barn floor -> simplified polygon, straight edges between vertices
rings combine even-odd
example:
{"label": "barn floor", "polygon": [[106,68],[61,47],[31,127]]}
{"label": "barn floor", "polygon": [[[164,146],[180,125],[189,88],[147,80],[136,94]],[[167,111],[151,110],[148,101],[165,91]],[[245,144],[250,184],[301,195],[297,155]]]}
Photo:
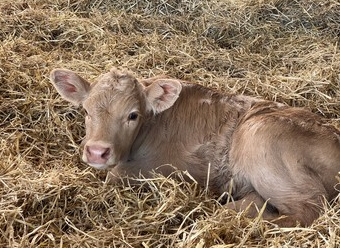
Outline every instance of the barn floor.
{"label": "barn floor", "polygon": [[340,128],[340,2],[336,0],[261,0],[208,1],[200,0],[70,0],[66,1],[44,0],[1,0],[0,5],[0,237],[0,247],[142,247],[216,247],[340,247],[340,199],[325,207],[324,214],[308,228],[301,227],[280,229],[274,225],[259,218],[252,220],[228,210],[195,185],[169,179],[160,176],[144,181],[149,190],[133,188],[128,185],[112,187],[103,183],[105,175],[83,164],[79,157],[79,145],[84,134],[83,112],[61,99],[49,81],[49,74],[52,69],[62,67],[74,70],[90,80],[114,66],[131,70],[140,78],[161,74],[191,81],[227,92],[257,96],[291,105],[304,107],[326,118],[328,122]]}

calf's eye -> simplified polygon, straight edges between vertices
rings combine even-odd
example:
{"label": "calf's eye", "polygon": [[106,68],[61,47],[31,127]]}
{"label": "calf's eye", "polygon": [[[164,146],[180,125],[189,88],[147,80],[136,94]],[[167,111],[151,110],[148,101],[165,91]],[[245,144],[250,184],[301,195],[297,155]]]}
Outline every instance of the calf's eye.
{"label": "calf's eye", "polygon": [[138,118],[138,114],[135,112],[133,112],[129,114],[128,119],[129,120],[136,120]]}

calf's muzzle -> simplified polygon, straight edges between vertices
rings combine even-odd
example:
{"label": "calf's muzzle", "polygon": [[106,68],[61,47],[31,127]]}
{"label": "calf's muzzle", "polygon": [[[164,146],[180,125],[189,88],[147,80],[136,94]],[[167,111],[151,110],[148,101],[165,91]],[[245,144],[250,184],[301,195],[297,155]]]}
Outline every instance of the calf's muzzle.
{"label": "calf's muzzle", "polygon": [[87,161],[85,162],[92,164],[106,164],[111,154],[111,150],[109,147],[105,147],[100,145],[86,145],[84,150]]}

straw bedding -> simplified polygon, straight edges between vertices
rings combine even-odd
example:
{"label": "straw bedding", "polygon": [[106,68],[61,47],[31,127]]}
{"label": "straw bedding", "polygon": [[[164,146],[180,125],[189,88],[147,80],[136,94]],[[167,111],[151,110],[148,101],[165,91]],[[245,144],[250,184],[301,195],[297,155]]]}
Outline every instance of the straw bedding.
{"label": "straw bedding", "polygon": [[324,117],[331,123],[340,128],[340,60],[339,47],[340,25],[340,2],[335,0],[302,0],[298,1],[280,0],[243,1],[201,0],[135,0],[131,1],[89,0],[54,1],[50,0],[3,0],[0,4],[0,231],[0,247],[231,247],[340,247],[340,199],[325,207],[324,214],[309,228],[295,228],[281,229],[259,218],[254,220],[248,219],[242,214],[229,211],[215,199],[196,185],[170,179],[157,175],[152,179],[141,180],[146,187],[134,188],[128,185],[112,187],[103,183],[106,174],[90,168],[80,161],[78,146],[84,134],[83,113],[60,98],[49,82],[48,75],[53,68],[62,67],[74,70],[90,81],[113,66],[130,69],[139,77],[147,77],[163,73],[178,78],[188,80],[227,92],[257,96],[295,106],[302,106]]}

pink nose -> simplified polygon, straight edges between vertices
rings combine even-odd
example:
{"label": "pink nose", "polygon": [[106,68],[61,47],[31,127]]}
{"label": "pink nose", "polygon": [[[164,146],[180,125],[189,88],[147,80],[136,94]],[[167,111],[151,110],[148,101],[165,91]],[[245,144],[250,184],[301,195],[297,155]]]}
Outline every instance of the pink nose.
{"label": "pink nose", "polygon": [[86,152],[87,161],[88,163],[99,164],[105,164],[109,158],[110,156],[111,149],[109,148],[96,145],[91,145],[93,146],[86,146],[85,152]]}

